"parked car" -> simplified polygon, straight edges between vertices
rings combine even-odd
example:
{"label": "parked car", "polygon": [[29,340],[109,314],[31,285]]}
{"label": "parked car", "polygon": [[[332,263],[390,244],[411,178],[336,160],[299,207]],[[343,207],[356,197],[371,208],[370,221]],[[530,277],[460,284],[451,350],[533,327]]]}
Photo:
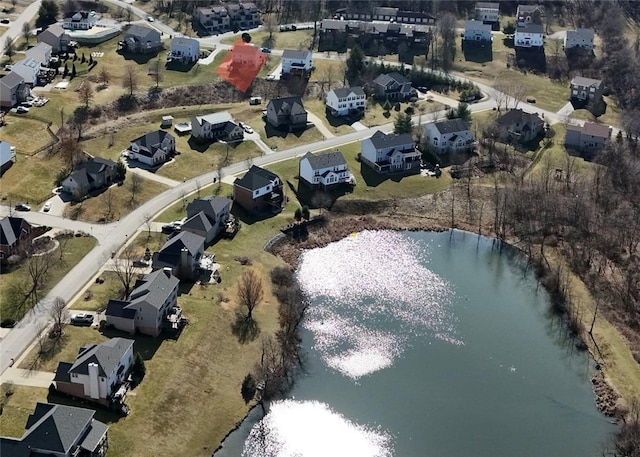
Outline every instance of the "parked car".
{"label": "parked car", "polygon": [[427,93],[428,92],[428,88],[425,86],[421,86],[417,88],[418,90],[419,91],[423,93]]}
{"label": "parked car", "polygon": [[30,211],[31,209],[32,208],[28,205],[24,203],[20,203],[15,205],[15,209],[19,211]]}
{"label": "parked car", "polygon": [[271,74],[267,76],[266,79],[269,80],[275,80],[276,78],[277,77],[273,74]]}
{"label": "parked car", "polygon": [[173,222],[166,224],[162,226],[162,232],[165,233],[170,234],[178,232],[181,228],[182,226],[182,222],[178,221],[173,221]]}
{"label": "parked car", "polygon": [[10,23],[9,19],[5,18],[1,18],[3,19],[0,19],[0,23],[4,24],[8,24]]}
{"label": "parked car", "polygon": [[149,22],[154,22],[154,18],[151,16],[147,16],[146,19]]}
{"label": "parked car", "polygon": [[147,260],[143,259],[137,259],[133,261],[133,266],[136,267],[148,267],[150,264],[151,263]]}
{"label": "parked car", "polygon": [[25,113],[29,112],[29,108],[25,106],[19,106],[16,108],[16,112],[19,113]]}
{"label": "parked car", "polygon": [[72,324],[81,325],[90,325],[93,323],[94,317],[92,314],[85,313],[83,312],[79,312],[81,313],[76,313],[71,315],[71,319],[70,319]]}
{"label": "parked car", "polygon": [[262,47],[261,50],[261,52],[266,53],[271,53],[271,49],[267,47]]}
{"label": "parked car", "polygon": [[245,124],[243,128],[246,133],[249,134],[253,134],[254,132],[254,131],[250,126]]}
{"label": "parked car", "polygon": [[243,129],[244,130],[246,125],[242,122],[238,122],[239,127]]}
{"label": "parked car", "polygon": [[43,207],[43,211],[45,212],[49,212],[52,206],[51,202],[46,202]]}

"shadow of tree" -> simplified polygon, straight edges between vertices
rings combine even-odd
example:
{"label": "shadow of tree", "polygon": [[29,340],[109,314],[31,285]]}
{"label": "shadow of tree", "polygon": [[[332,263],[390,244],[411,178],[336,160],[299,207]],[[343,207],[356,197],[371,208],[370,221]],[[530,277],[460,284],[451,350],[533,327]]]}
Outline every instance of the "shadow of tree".
{"label": "shadow of tree", "polygon": [[238,341],[243,344],[253,341],[259,335],[260,331],[259,325],[256,320],[252,318],[248,319],[246,316],[239,312],[236,312],[236,318],[232,326],[232,333],[238,337]]}

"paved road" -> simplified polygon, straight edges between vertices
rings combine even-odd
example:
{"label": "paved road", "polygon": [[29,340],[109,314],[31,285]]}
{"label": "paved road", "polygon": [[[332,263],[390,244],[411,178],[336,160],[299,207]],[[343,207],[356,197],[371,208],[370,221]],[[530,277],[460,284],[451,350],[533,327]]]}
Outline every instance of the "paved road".
{"label": "paved road", "polygon": [[15,39],[22,35],[23,24],[31,21],[36,15],[41,3],[41,0],[35,0],[28,6],[22,12],[9,26],[0,38],[0,58],[4,57],[5,53],[5,45],[7,38]]}

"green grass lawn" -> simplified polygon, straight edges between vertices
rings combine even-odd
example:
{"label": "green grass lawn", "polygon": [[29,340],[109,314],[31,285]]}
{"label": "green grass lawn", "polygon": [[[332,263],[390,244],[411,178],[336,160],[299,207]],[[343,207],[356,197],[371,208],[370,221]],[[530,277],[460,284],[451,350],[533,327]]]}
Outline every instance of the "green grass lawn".
{"label": "green grass lawn", "polygon": [[85,291],[81,297],[71,304],[70,309],[92,311],[99,311],[105,309],[108,301],[112,298],[121,298],[120,293],[123,289],[120,281],[114,271],[104,271],[99,275],[105,281],[102,283],[92,283],[89,288]]}
{"label": "green grass lawn", "polygon": [[17,202],[28,202],[35,205],[43,202],[52,195],[52,190],[55,186],[54,181],[58,172],[64,165],[63,159],[58,155],[51,157],[43,157],[42,155],[32,156],[26,156],[21,154],[17,154],[15,163],[3,174],[0,189],[5,204],[14,204]]}
{"label": "green grass lawn", "polygon": [[[49,268],[49,273],[44,284],[39,291],[39,295],[41,298],[45,296],[53,286],[59,282],[96,244],[96,240],[91,237],[74,237],[67,240],[63,251],[63,258],[60,260],[59,249],[52,253],[53,265]],[[2,275],[2,287],[0,290],[0,316],[5,317],[22,317],[16,314],[16,298],[11,290],[17,285],[28,286],[30,282],[27,262],[23,262],[19,268],[8,272],[4,271]]]}
{"label": "green grass lawn", "polygon": [[19,368],[50,372],[55,372],[59,361],[74,362],[80,348],[87,344],[99,344],[109,339],[96,329],[86,326],[79,326],[67,325],[64,330],[64,334],[60,340],[49,339],[47,344],[48,350],[43,354],[38,355],[39,347],[34,347],[20,363]]}
{"label": "green grass lawn", "polygon": [[[47,124],[39,119],[30,118],[31,112],[24,114],[19,114],[9,113],[5,118],[6,124],[2,129],[2,140],[8,142],[16,148],[16,152],[25,155],[32,155],[41,148],[51,143],[54,139],[47,129]],[[33,108],[35,113],[37,108]]]}
{"label": "green grass lawn", "polygon": [[7,386],[3,384],[2,389],[2,397],[1,402],[3,406],[0,418],[0,435],[10,437],[19,438],[23,436],[28,417],[33,413],[37,402],[46,402],[48,389],[14,385],[11,389],[14,393],[10,396],[6,396]]}
{"label": "green grass lawn", "polygon": [[[65,209],[65,217],[90,222],[102,222],[119,220],[131,211],[150,199],[166,190],[166,186],[157,182],[142,178],[141,179],[140,187],[133,200],[131,191],[132,173],[128,171],[123,186],[114,185],[104,190],[97,195],[89,198],[81,202],[68,205]],[[112,209],[111,215],[107,215],[108,209],[107,198],[112,198],[111,210]]]}

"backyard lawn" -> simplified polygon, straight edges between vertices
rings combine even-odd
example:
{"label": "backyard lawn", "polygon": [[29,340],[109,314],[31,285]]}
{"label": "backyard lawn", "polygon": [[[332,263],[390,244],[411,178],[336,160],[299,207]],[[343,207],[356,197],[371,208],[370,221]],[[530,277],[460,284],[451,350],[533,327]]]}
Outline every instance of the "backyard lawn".
{"label": "backyard lawn", "polygon": [[[252,38],[251,43],[259,47],[267,46],[278,50],[291,49],[295,50],[302,49],[308,49],[313,35],[313,30],[306,30],[283,32],[276,31],[272,33],[274,42],[270,47],[268,40],[269,33],[263,30],[257,31],[252,31],[248,31]],[[222,41],[223,44],[234,44],[236,40],[241,39],[242,31],[231,37],[225,38]]]}
{"label": "backyard lawn", "polygon": [[[60,259],[59,249],[57,249],[51,254],[52,258],[53,264],[49,269],[49,273],[44,284],[39,290],[39,297],[43,298],[55,284],[56,284],[95,246],[96,240],[91,237],[88,236],[84,237],[76,237],[70,238],[64,241],[63,259]],[[0,290],[0,316],[9,317],[20,318],[21,314],[17,314],[16,305],[16,299],[18,296],[18,291],[28,286],[30,281],[27,262],[23,262],[17,269],[8,272],[4,270],[1,276],[3,286]]]}
{"label": "backyard lawn", "polygon": [[[19,438],[23,436],[28,417],[33,413],[37,402],[46,402],[48,390],[44,388],[39,388],[13,385],[10,387],[4,383],[0,388],[1,392],[2,413],[0,416],[0,435],[10,437]],[[13,394],[9,396],[5,395],[8,390],[12,390]]]}
{"label": "backyard lawn", "polygon": [[[40,149],[52,143],[54,139],[47,129],[47,124],[41,120],[29,118],[30,112],[25,115],[9,113],[5,118],[6,125],[2,127],[2,140],[8,142],[16,148],[16,152],[25,155],[32,155]],[[34,112],[38,108],[33,108]]]}
{"label": "backyard lawn", "polygon": [[52,191],[55,186],[54,182],[57,174],[64,165],[64,161],[59,155],[46,157],[42,155],[32,156],[27,156],[17,153],[15,162],[2,176],[2,182],[0,187],[0,191],[4,200],[3,204],[11,205],[20,202],[27,202],[30,204],[36,205],[45,201],[52,195]]}
{"label": "backyard lawn", "polygon": [[123,289],[120,281],[114,271],[103,271],[99,276],[105,281],[102,283],[92,283],[88,289],[83,293],[83,297],[81,297],[71,304],[70,309],[74,310],[95,311],[99,311],[105,309],[109,299],[114,298],[120,298],[120,293]]}

